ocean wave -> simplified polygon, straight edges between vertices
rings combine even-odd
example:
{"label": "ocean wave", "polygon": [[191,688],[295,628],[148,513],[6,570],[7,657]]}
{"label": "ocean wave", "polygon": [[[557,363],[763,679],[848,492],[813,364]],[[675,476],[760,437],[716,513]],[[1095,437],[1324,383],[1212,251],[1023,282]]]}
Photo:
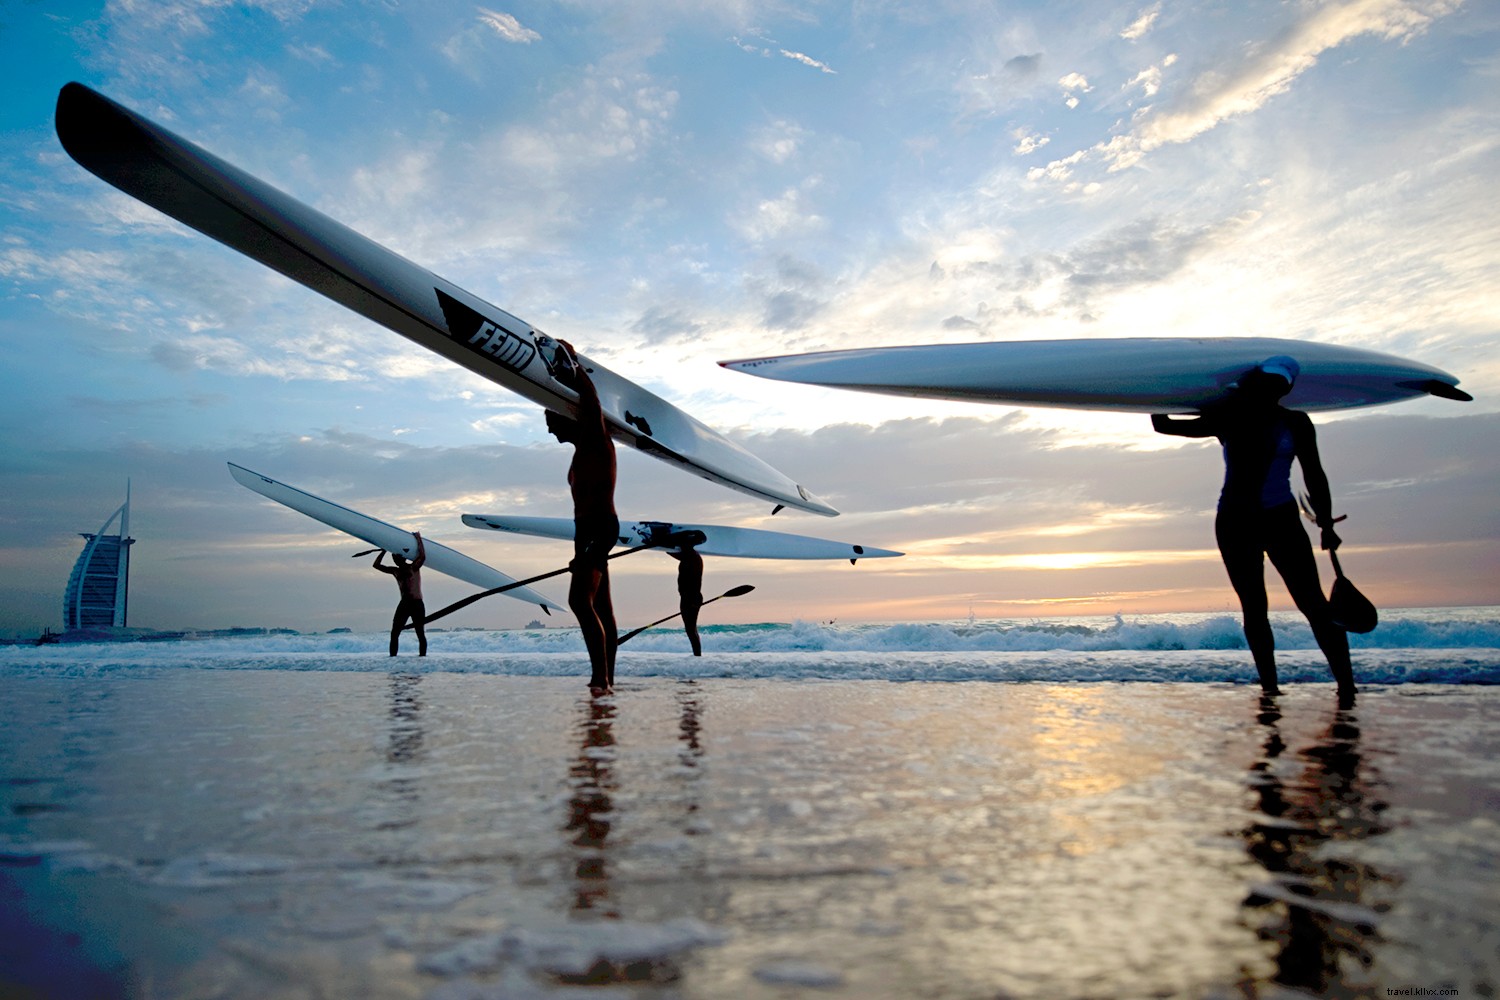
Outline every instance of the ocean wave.
{"label": "ocean wave", "polygon": [[[621,675],[641,676],[968,681],[1243,681],[1253,673],[1237,616],[1227,615],[1168,615],[1055,620],[848,624],[802,622],[703,627],[704,658],[691,657],[680,629],[666,628],[643,633],[621,650]],[[381,672],[393,670],[572,677],[578,674],[586,651],[576,627],[521,630],[460,630],[431,633],[431,657],[386,656],[387,635],[377,633],[275,633],[156,642],[74,643],[0,649],[0,673],[83,675],[165,669],[340,671]],[[1351,636],[1357,674],[1363,683],[1500,683],[1500,608],[1389,612],[1374,633]],[[1306,623],[1294,614],[1278,614],[1272,617],[1282,675],[1288,681],[1325,681],[1328,672]]]}

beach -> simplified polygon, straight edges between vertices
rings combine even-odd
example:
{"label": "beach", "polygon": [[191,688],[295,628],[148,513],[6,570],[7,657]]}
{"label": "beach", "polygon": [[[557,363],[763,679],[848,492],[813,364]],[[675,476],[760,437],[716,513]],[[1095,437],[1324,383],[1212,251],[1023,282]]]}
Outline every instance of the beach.
{"label": "beach", "polygon": [[446,671],[440,659],[366,657],[360,670],[118,666],[100,651],[85,670],[6,663],[0,688],[0,886],[6,903],[0,978],[4,996],[503,998],[522,997],[1214,997],[1490,995],[1500,986],[1500,911],[1493,850],[1500,828],[1500,689],[1486,684],[1368,684],[1353,709],[1339,710],[1327,680],[1295,683],[1272,702],[1244,683],[1091,681],[994,683],[734,677],[732,656],[717,661],[718,676],[627,675],[614,697],[589,699],[582,678]]}

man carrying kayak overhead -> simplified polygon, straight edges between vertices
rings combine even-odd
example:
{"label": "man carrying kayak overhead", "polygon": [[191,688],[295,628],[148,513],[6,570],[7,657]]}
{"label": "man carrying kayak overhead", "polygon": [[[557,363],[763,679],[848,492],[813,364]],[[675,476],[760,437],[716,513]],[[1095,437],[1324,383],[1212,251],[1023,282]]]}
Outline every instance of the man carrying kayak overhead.
{"label": "man carrying kayak overhead", "polygon": [[570,564],[571,578],[568,603],[579,623],[591,661],[590,690],[595,696],[612,693],[618,632],[612,605],[607,557],[618,541],[619,524],[614,502],[617,473],[615,448],[606,424],[596,387],[569,342],[559,340],[557,378],[579,394],[576,420],[547,410],[546,427],[559,441],[575,448],[567,477],[574,505],[574,558]]}

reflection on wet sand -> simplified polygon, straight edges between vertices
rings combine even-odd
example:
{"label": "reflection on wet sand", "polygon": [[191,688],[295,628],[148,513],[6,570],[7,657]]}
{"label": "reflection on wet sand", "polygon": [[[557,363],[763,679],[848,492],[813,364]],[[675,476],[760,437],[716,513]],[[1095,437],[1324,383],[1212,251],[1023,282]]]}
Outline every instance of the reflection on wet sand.
{"label": "reflection on wet sand", "polygon": [[375,829],[382,831],[397,830],[415,826],[419,819],[418,805],[420,798],[419,776],[412,768],[424,756],[424,732],[421,720],[422,703],[420,687],[422,678],[419,674],[394,673],[389,676],[389,723],[385,759],[389,767],[377,785],[383,816],[375,823]]}
{"label": "reflection on wet sand", "polygon": [[391,674],[390,679],[391,704],[389,712],[391,723],[387,748],[387,760],[392,763],[401,763],[414,760],[421,754],[424,736],[420,720],[422,705],[420,690],[422,674]]}
{"label": "reflection on wet sand", "polygon": [[618,918],[620,914],[611,899],[607,847],[614,811],[611,793],[614,789],[615,736],[612,729],[617,710],[612,698],[592,698],[582,704],[584,716],[579,725],[580,747],[578,757],[570,769],[569,818],[564,828],[576,849],[574,910],[608,918]]}
{"label": "reflection on wet sand", "polygon": [[1291,756],[1281,730],[1283,718],[1276,696],[1262,697],[1258,720],[1265,733],[1261,758],[1250,767],[1250,783],[1260,814],[1243,833],[1249,857],[1269,875],[1267,882],[1254,888],[1242,905],[1262,918],[1255,933],[1274,946],[1274,984],[1321,995],[1374,995],[1375,985],[1365,979],[1373,958],[1381,912],[1371,901],[1373,888],[1393,881],[1373,867],[1340,857],[1326,846],[1331,842],[1358,840],[1380,835],[1388,829],[1380,817],[1386,807],[1376,794],[1381,781],[1363,759],[1357,713],[1349,708],[1337,709],[1318,738]]}
{"label": "reflection on wet sand", "polygon": [[701,738],[702,723],[701,718],[702,707],[700,702],[697,682],[690,679],[678,683],[675,693],[679,709],[679,746],[678,759],[681,769],[680,773],[687,786],[684,804],[684,832],[691,835],[701,832],[702,828],[695,820],[701,804],[692,783],[701,777],[700,768],[704,754]]}

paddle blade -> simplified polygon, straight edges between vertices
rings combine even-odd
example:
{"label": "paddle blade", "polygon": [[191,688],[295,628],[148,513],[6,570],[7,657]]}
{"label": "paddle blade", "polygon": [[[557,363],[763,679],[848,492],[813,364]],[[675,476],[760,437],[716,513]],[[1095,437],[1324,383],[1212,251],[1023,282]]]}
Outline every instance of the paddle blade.
{"label": "paddle blade", "polygon": [[1330,611],[1333,622],[1348,632],[1362,634],[1373,631],[1378,623],[1378,612],[1372,602],[1367,598],[1345,577],[1339,576],[1334,581],[1329,598]]}
{"label": "paddle blade", "polygon": [[756,588],[752,585],[741,585],[727,591],[721,596],[726,597],[735,597],[742,596],[749,593]]}

